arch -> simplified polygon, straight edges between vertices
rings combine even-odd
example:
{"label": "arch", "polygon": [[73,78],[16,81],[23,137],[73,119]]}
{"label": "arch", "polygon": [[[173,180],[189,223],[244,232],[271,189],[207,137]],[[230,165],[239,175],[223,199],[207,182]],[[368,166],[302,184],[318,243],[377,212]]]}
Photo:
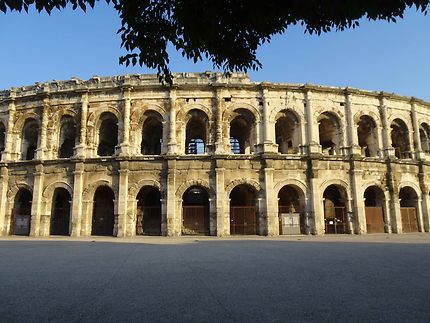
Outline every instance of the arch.
{"label": "arch", "polygon": [[141,154],[146,155],[159,155],[161,152],[162,143],[163,139],[163,118],[159,113],[155,111],[150,110],[144,112],[144,120],[142,123],[140,135],[140,150]]}
{"label": "arch", "polygon": [[146,185],[141,187],[136,197],[137,201],[136,224],[136,235],[161,235],[161,226],[162,222],[161,209],[161,194],[159,188],[153,185]]}
{"label": "arch", "polygon": [[325,229],[325,234],[343,234],[349,232],[347,214],[347,197],[348,199],[346,188],[340,185],[332,184],[326,187],[323,192],[324,215]]}
{"label": "arch", "polygon": [[407,233],[412,232],[418,232],[419,230],[418,207],[418,203],[420,203],[420,195],[417,193],[421,190],[416,190],[413,186],[403,185],[399,191],[399,199],[401,219],[403,231]]}
{"label": "arch", "polygon": [[8,190],[7,195],[7,199],[9,203],[13,203],[14,200],[17,193],[20,189],[26,189],[32,193],[33,193],[33,191],[32,186],[28,184],[25,182],[19,182],[17,183],[16,183]]}
{"label": "arch", "polygon": [[430,153],[430,126],[425,122],[424,122],[420,124],[419,134],[421,146],[421,149],[426,153]]}
{"label": "arch", "polygon": [[133,109],[130,116],[130,121],[135,123],[139,129],[141,129],[145,120],[147,116],[152,114],[157,115],[161,117],[161,121],[163,122],[168,121],[164,118],[166,118],[167,113],[165,109],[161,106],[156,104],[144,104],[142,107],[133,105]]}
{"label": "arch", "polygon": [[369,185],[364,191],[363,195],[365,207],[366,228],[367,233],[383,233],[387,231],[386,227],[385,214],[387,214],[387,211],[385,207],[385,194],[383,190],[379,186],[375,185]]}
{"label": "arch", "polygon": [[6,128],[3,122],[4,121],[0,121],[0,154],[5,150],[5,146],[6,132]]}
{"label": "arch", "polygon": [[231,191],[237,186],[242,184],[246,184],[252,186],[258,194],[261,190],[261,187],[259,183],[259,182],[256,181],[251,179],[245,178],[239,178],[231,181],[225,188],[225,190],[226,194],[230,195]]}
{"label": "arch", "polygon": [[204,111],[197,109],[192,109],[187,112],[185,123],[185,154],[203,154],[206,152],[206,148],[209,141],[209,137],[210,133],[209,128],[209,120],[208,116]]}
{"label": "arch", "polygon": [[111,179],[101,179],[99,180],[98,180],[92,184],[89,184],[83,191],[82,196],[82,200],[85,202],[91,201],[94,194],[97,188],[101,186],[107,186],[111,188],[112,190],[112,184]]}
{"label": "arch", "polygon": [[255,187],[247,183],[244,183],[237,185],[229,192],[230,206],[230,233],[234,235],[236,234],[241,235],[254,235],[258,233],[258,205],[257,201],[258,191],[255,190]]}
{"label": "arch", "polygon": [[58,135],[58,158],[69,158],[73,156],[74,152],[74,148],[77,142],[78,138],[78,132],[77,123],[74,116],[67,115],[63,115],[60,120],[60,123]]}
{"label": "arch", "polygon": [[109,186],[103,185],[96,188],[94,194],[93,201],[92,224],[91,235],[113,236],[114,230],[115,217],[114,210],[114,205],[115,195],[112,189]]}
{"label": "arch", "polygon": [[294,185],[284,185],[279,191],[277,195],[278,199],[279,228],[280,234],[306,234],[305,206],[305,193],[298,187]]}
{"label": "arch", "polygon": [[72,196],[69,191],[65,188],[61,187],[57,187],[53,192],[51,212],[50,235],[70,235],[70,228],[71,206]]}
{"label": "arch", "polygon": [[181,107],[179,110],[176,114],[176,120],[182,122],[186,124],[192,115],[189,113],[193,110],[199,111],[205,115],[208,121],[208,124],[211,120],[212,118],[212,112],[210,108],[202,104],[192,103],[194,104],[189,104],[181,105]]}
{"label": "arch", "polygon": [[349,186],[349,185],[345,180],[339,179],[328,179],[330,180],[325,180],[325,181],[321,183],[320,188],[321,190],[325,190],[328,186],[333,185],[340,186],[343,190],[347,191]]}
{"label": "arch", "polygon": [[362,155],[366,157],[377,157],[379,148],[378,137],[378,132],[376,123],[374,119],[368,115],[362,114],[357,123],[357,131],[358,143],[361,148]]}
{"label": "arch", "polygon": [[18,134],[22,133],[22,129],[24,126],[25,122],[29,119],[34,119],[40,127],[41,122],[40,118],[38,114],[34,112],[27,112],[20,114],[17,118],[14,124],[14,129],[13,127],[14,133]]}
{"label": "arch", "polygon": [[254,147],[257,143],[258,137],[257,139],[255,117],[250,110],[246,109],[235,109],[232,114],[232,117],[229,123],[229,133],[231,152],[234,154],[249,154],[254,152]]}
{"label": "arch", "polygon": [[233,118],[234,118],[234,114],[237,113],[237,110],[247,110],[251,115],[252,113],[255,123],[259,123],[261,122],[261,118],[259,110],[254,106],[250,104],[246,103],[233,103],[235,104],[228,105],[225,110],[223,114],[223,121],[226,122],[230,123]]}
{"label": "arch", "polygon": [[31,160],[35,158],[36,151],[38,147],[39,143],[39,126],[38,121],[32,118],[25,119],[24,125],[22,129],[21,142],[21,160]]}
{"label": "arch", "polygon": [[208,192],[210,197],[215,195],[215,193],[213,189],[209,184],[209,182],[203,179],[192,179],[194,180],[187,181],[182,183],[178,188],[175,193],[176,197],[180,199],[184,194],[186,190],[193,186],[201,187],[205,188]]}
{"label": "arch", "polygon": [[115,149],[118,144],[119,140],[119,135],[118,126],[119,120],[115,115],[110,112],[105,111],[100,115],[99,120],[98,132],[97,155],[100,156],[111,156],[115,154]]}
{"label": "arch", "polygon": [[209,190],[205,187],[197,185],[189,186],[182,196],[182,227],[181,231],[183,235],[210,235],[210,215],[209,211],[210,207],[209,196]]}
{"label": "arch", "polygon": [[22,235],[27,236],[30,234],[31,222],[31,214],[32,192],[25,188],[19,188],[14,198],[14,202],[12,211],[10,232],[15,235]]}
{"label": "arch", "polygon": [[77,124],[79,123],[78,120],[78,116],[77,112],[72,108],[74,107],[58,107],[58,111],[56,108],[56,113],[53,114],[50,118],[48,122],[47,127],[49,129],[55,129],[59,125],[61,120],[65,117],[70,117],[74,119]]}
{"label": "arch", "polygon": [[409,130],[406,124],[403,120],[399,118],[395,118],[391,123],[390,127],[391,129],[391,134],[390,136],[391,140],[391,144],[394,149],[396,157],[400,159],[411,158],[411,150],[409,138]]}
{"label": "arch", "polygon": [[281,114],[283,111],[287,111],[287,112],[292,114],[299,123],[304,119],[304,116],[302,112],[301,111],[297,111],[294,107],[291,107],[279,106],[270,111],[269,122],[275,123],[280,112]]}
{"label": "arch", "polygon": [[44,190],[43,189],[42,197],[44,201],[52,200],[53,196],[55,190],[59,188],[63,188],[63,189],[67,190],[71,197],[72,195],[73,197],[73,189],[69,183],[62,181],[57,181],[59,182],[54,182],[46,186]]}
{"label": "arch", "polygon": [[109,113],[115,116],[118,121],[122,120],[122,114],[120,110],[116,107],[112,106],[103,106],[102,108],[98,108],[94,110],[94,112],[89,113],[87,120],[87,127],[93,127],[97,129],[99,128],[102,121],[101,117],[102,117],[103,114]]}
{"label": "arch", "polygon": [[363,116],[367,116],[371,118],[375,123],[375,124],[378,128],[382,127],[381,119],[380,118],[379,114],[378,114],[371,110],[361,110],[355,114],[353,118],[353,122],[354,124],[358,124],[358,123]]}
{"label": "arch", "polygon": [[302,192],[303,192],[304,197],[307,198],[307,193],[306,193],[308,188],[304,182],[296,179],[288,179],[279,182],[274,185],[274,194],[275,192],[277,196],[278,195],[280,190],[285,186],[291,186],[295,187]]}
{"label": "arch", "polygon": [[338,155],[341,153],[340,148],[343,142],[343,138],[342,127],[341,119],[335,113],[326,111],[321,113],[317,119],[319,130],[319,142],[322,147],[322,153],[329,155]]}
{"label": "arch", "polygon": [[278,147],[278,152],[285,154],[288,153],[297,153],[299,145],[301,144],[300,139],[301,138],[300,133],[301,131],[299,119],[296,114],[290,110],[282,110],[277,113],[276,118],[275,127],[275,140]]}
{"label": "arch", "polygon": [[134,199],[137,198],[137,195],[141,189],[145,186],[148,186],[157,188],[159,191],[161,186],[159,182],[155,180],[146,179],[142,179],[137,182],[133,184],[129,187],[128,194],[128,195],[130,199]]}

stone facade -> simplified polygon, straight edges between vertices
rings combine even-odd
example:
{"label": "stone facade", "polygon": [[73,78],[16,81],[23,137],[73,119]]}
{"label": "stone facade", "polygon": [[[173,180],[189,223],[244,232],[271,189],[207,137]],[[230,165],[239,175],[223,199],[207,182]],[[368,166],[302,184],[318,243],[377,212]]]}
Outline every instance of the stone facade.
{"label": "stone facade", "polygon": [[146,233],[173,236],[189,233],[217,235],[242,234],[278,235],[295,226],[302,234],[388,232],[429,231],[430,190],[430,104],[418,99],[380,92],[322,86],[251,82],[246,75],[233,73],[229,79],[218,73],[176,73],[173,87],[161,85],[155,75],[130,75],[115,77],[94,77],[87,81],[77,79],[39,84],[0,92],[0,144],[2,151],[0,170],[0,235],[27,234],[33,236],[110,234],[120,237],[128,237]]}

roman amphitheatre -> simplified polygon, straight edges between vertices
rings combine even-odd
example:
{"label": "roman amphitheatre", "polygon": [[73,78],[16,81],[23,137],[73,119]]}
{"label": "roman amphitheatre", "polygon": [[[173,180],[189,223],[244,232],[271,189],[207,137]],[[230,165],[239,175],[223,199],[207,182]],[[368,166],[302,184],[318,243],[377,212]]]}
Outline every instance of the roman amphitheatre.
{"label": "roman amphitheatre", "polygon": [[430,191],[430,104],[419,99],[384,92],[303,84],[252,82],[246,74],[234,73],[228,78],[219,73],[175,73],[173,86],[161,85],[155,75],[130,75],[48,82],[0,91],[0,235],[48,236],[52,235],[133,237],[139,235],[160,235],[165,236],[198,235],[226,236],[231,235],[351,234],[429,232]]}

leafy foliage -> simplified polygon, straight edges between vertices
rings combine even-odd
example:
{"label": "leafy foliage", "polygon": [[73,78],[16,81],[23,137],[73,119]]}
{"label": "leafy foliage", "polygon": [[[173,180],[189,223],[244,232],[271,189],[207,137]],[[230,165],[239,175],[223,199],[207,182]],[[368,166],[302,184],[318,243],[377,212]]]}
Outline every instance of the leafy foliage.
{"label": "leafy foliage", "polygon": [[[305,32],[319,34],[331,31],[358,27],[360,19],[395,21],[403,16],[406,9],[412,7],[426,14],[429,6],[430,0],[317,0],[277,0],[256,2],[240,0],[104,0],[113,4],[119,15],[122,25],[118,32],[121,36],[121,44],[128,53],[119,59],[121,64],[144,65],[150,68],[157,69],[160,81],[164,80],[171,84],[173,79],[169,69],[169,56],[167,50],[169,43],[185,57],[196,62],[205,58],[213,62],[214,67],[229,71],[244,71],[261,68],[261,64],[256,55],[256,50],[262,43],[269,42],[272,36],[285,32],[289,26],[299,24],[304,27]],[[86,11],[88,7],[93,8],[98,0],[0,0],[0,10],[4,12],[16,10],[28,12],[29,6],[34,6],[39,12],[44,11],[50,13],[55,9],[61,10],[70,4],[75,9]]]}

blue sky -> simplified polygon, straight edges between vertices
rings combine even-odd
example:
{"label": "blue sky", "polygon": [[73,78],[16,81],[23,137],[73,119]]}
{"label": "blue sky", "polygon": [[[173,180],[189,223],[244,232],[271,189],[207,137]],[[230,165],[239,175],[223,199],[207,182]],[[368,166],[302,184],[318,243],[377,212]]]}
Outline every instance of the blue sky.
{"label": "blue sky", "polygon": [[[263,45],[257,53],[264,67],[258,71],[249,71],[252,81],[266,81],[296,83],[309,83],[334,86],[348,86],[372,90],[380,90],[421,98],[430,102],[430,17],[410,10],[404,18],[396,23],[362,21],[359,28],[342,32],[334,32],[320,36],[304,34],[301,27],[292,27],[283,35],[274,37],[270,44]],[[64,80],[74,76],[87,79],[94,75],[104,76],[131,73],[146,73],[154,71],[139,67],[127,68],[118,64],[118,57],[126,52],[120,48],[120,38],[115,32],[121,25],[115,11],[104,3],[98,3],[95,9],[85,13],[69,10],[54,13],[50,16],[33,12],[29,14],[8,13],[0,15],[1,44],[0,51],[0,89],[53,80]],[[212,64],[208,62],[194,63],[184,60],[179,54],[172,52],[171,70],[175,72],[212,70]]]}

